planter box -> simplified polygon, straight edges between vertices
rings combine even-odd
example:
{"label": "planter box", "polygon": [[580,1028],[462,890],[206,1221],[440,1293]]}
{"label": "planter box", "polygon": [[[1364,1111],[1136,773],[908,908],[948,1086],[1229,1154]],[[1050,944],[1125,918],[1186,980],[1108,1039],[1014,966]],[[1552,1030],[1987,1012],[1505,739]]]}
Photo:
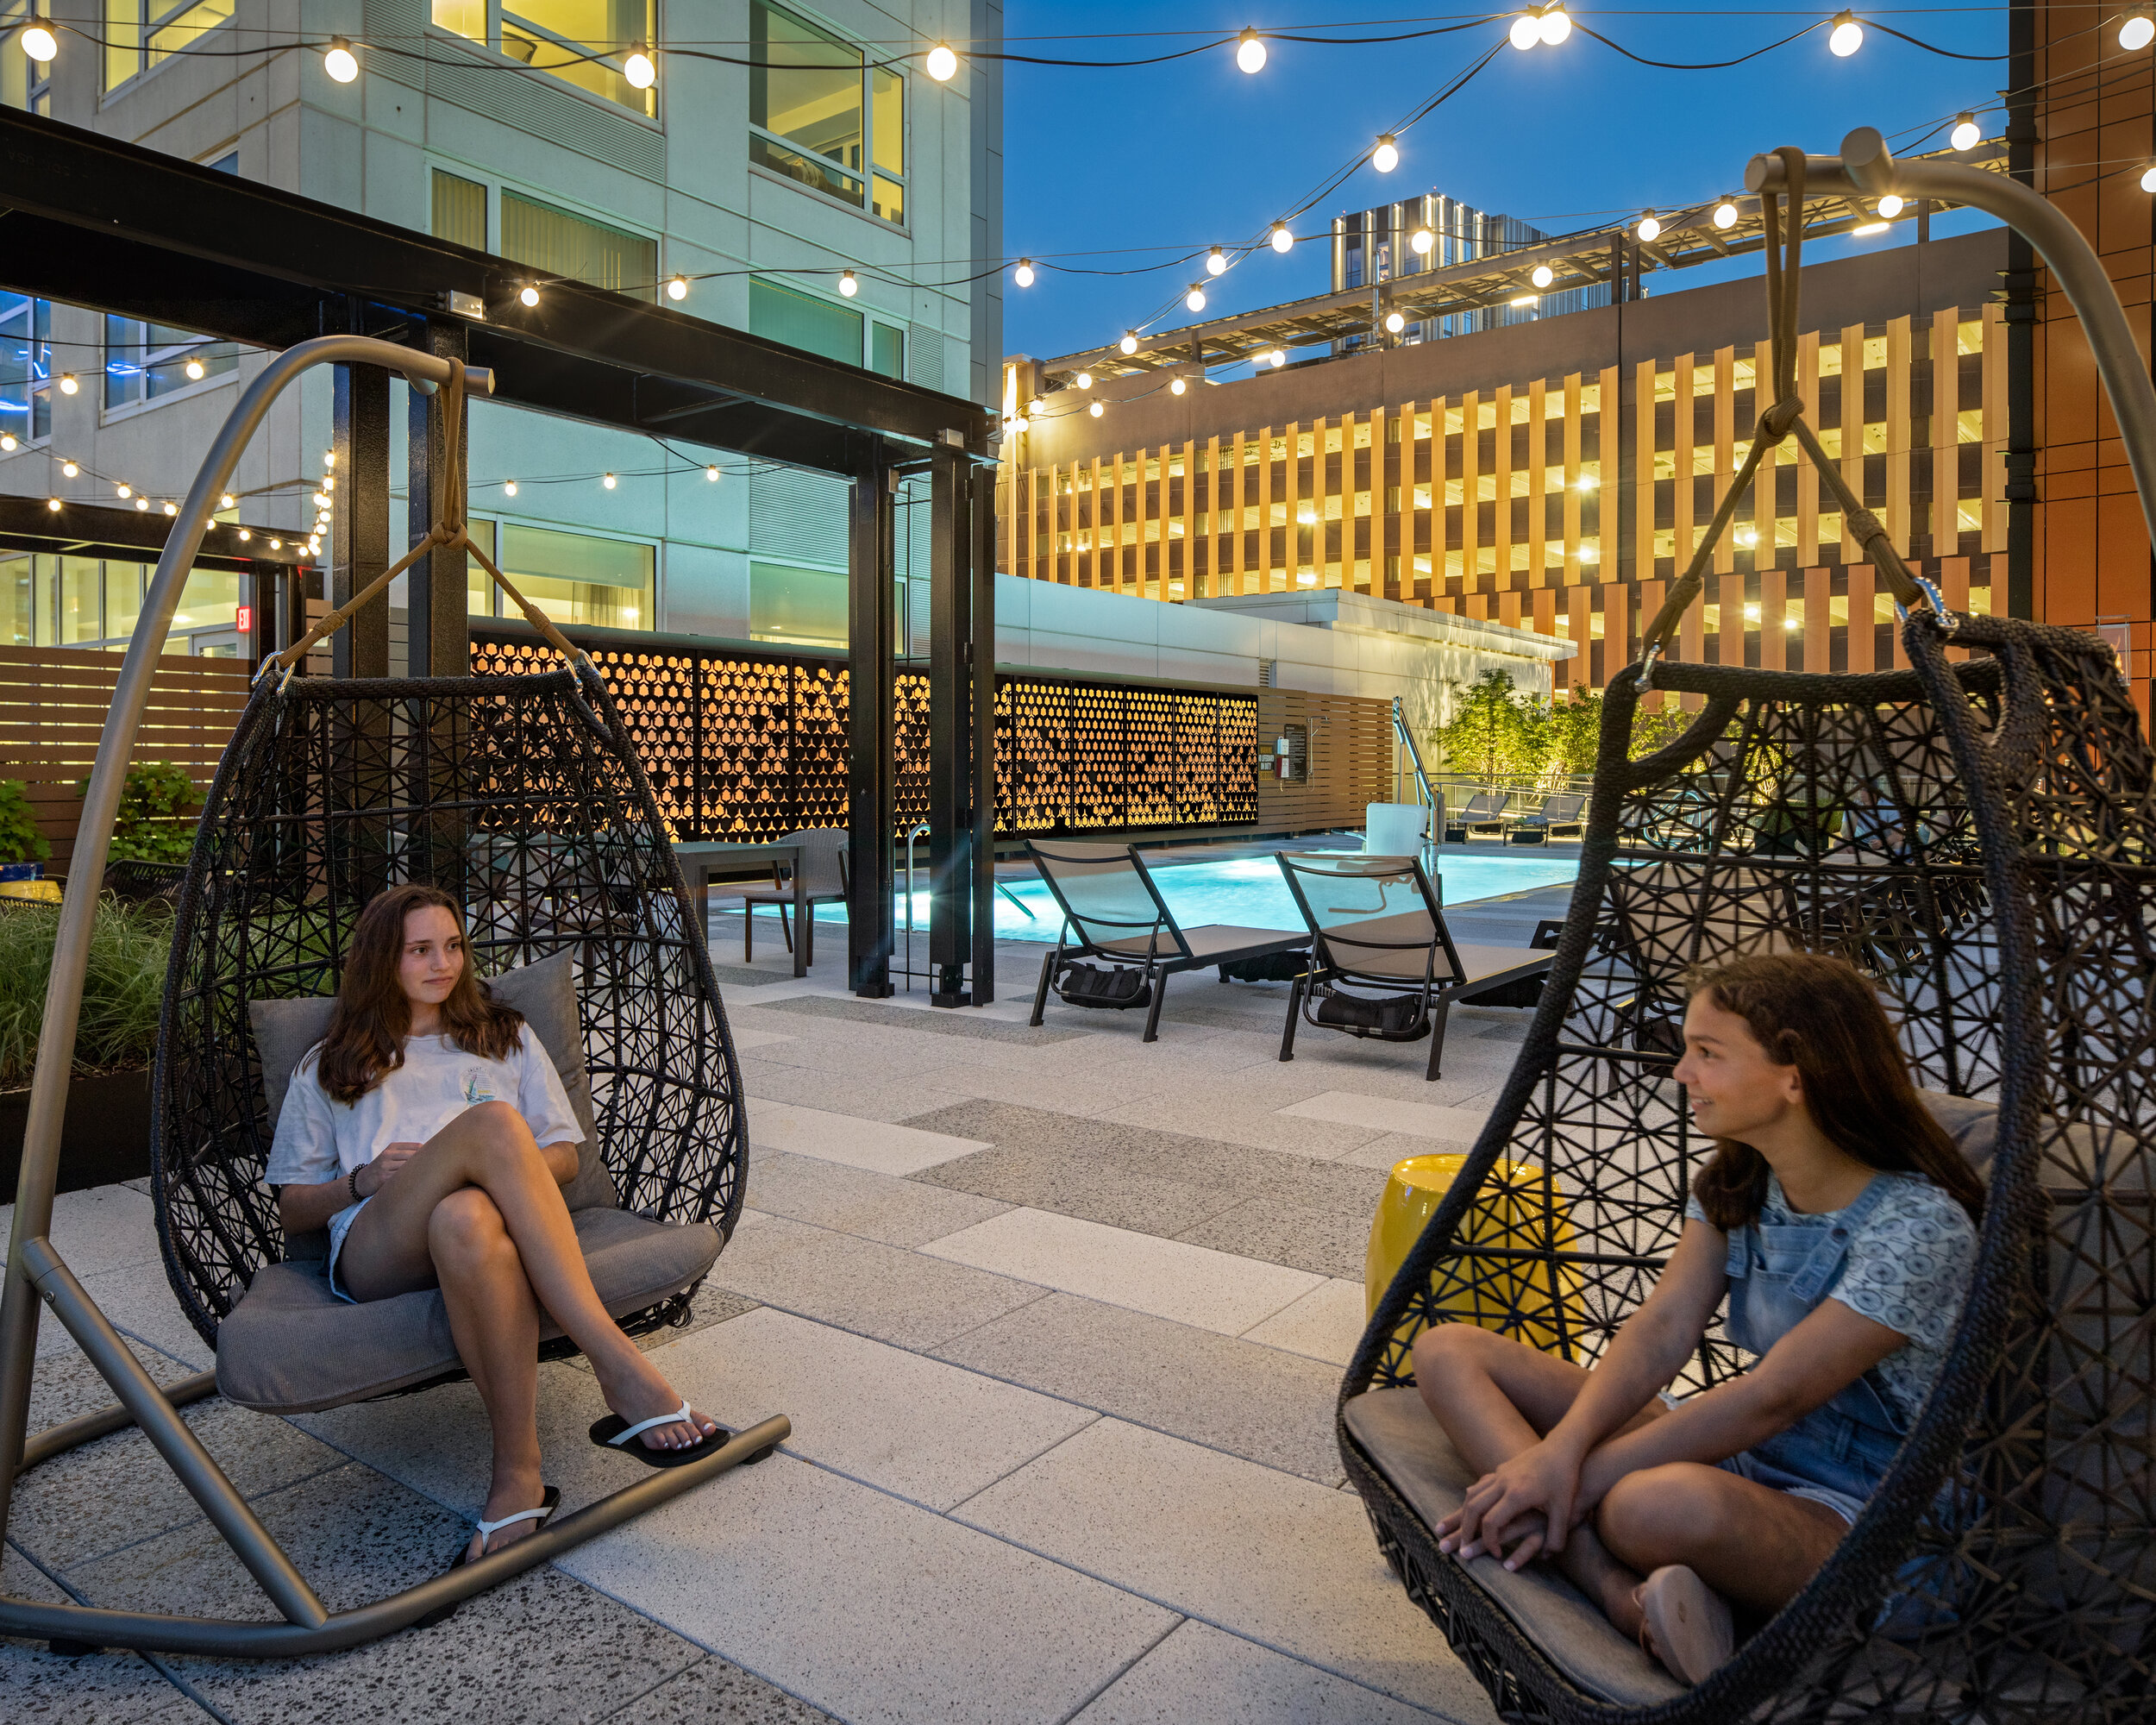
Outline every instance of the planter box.
{"label": "planter box", "polygon": [[[57,1191],[66,1192],[148,1176],[151,1170],[149,1075],[147,1070],[74,1079],[71,1084],[64,1123]],[[0,1093],[0,1201],[12,1202],[18,1181],[29,1092],[26,1089]]]}

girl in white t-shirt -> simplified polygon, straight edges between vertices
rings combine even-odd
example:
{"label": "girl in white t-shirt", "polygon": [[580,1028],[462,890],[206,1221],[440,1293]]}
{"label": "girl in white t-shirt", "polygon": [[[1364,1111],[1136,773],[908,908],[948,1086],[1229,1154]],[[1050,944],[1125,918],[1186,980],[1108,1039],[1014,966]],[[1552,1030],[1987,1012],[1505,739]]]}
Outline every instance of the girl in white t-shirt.
{"label": "girl in white t-shirt", "polygon": [[693,1458],[721,1428],[687,1403],[611,1320],[593,1288],[561,1192],[576,1174],[581,1132],[548,1055],[516,1010],[492,1000],[468,964],[457,906],[433,887],[406,884],[377,896],[355,921],[337,1004],[327,1036],[300,1062],[280,1114],[267,1170],[288,1234],[329,1229],[332,1291],[360,1303],[439,1285],[459,1354],[487,1409],[493,1433],[492,1484],[473,1539],[455,1559],[459,1565],[536,1529],[553,1512],[559,1493],[542,1484],[536,1410],[539,1313],[542,1307],[589,1360],[613,1416],[592,1427],[593,1440],[662,1466]]}

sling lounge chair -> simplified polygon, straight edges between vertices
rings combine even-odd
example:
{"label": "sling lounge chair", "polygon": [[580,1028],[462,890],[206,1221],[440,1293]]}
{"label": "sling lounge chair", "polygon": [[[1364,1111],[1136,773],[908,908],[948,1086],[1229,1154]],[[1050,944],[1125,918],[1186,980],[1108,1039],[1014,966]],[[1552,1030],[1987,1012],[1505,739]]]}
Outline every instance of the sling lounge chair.
{"label": "sling lounge chair", "polygon": [[1445,825],[1447,839],[1463,843],[1477,833],[1487,835],[1494,832],[1502,839],[1511,824],[1502,812],[1509,798],[1509,793],[1484,791],[1475,793],[1457,816],[1448,816]]}
{"label": "sling lounge chair", "polygon": [[[780,842],[801,844],[800,864],[803,871],[804,963],[812,966],[814,910],[819,902],[843,902],[848,895],[848,836],[845,828],[804,829],[784,835]],[[795,937],[788,919],[794,895],[783,865],[774,863],[772,888],[744,890],[743,963],[753,962],[754,916],[758,907],[776,906],[787,950],[791,953]]]}
{"label": "sling lounge chair", "polygon": [[[1134,845],[1060,841],[1047,844],[1029,841],[1028,852],[1065,919],[1057,944],[1044,963],[1030,1023],[1041,1026],[1050,991],[1066,977],[1062,996],[1069,1004],[1149,1008],[1144,1041],[1156,1041],[1166,980],[1170,974],[1272,955],[1307,950],[1312,938],[1306,932],[1225,925],[1180,928]],[[1081,961],[1100,959],[1115,969],[1106,975]]]}
{"label": "sling lounge chair", "polygon": [[[1313,965],[1293,987],[1279,1059],[1292,1061],[1299,1014],[1316,1026],[1388,1041],[1432,1040],[1426,1079],[1438,1079],[1449,1005],[1539,977],[1548,970],[1555,955],[1547,950],[1460,944],[1452,940],[1432,884],[1418,859],[1336,853],[1281,854],[1277,859],[1313,938]],[[1392,990],[1384,995],[1357,993],[1357,988]]]}
{"label": "sling lounge chair", "polygon": [[1537,812],[1520,819],[1507,835],[1507,843],[1543,842],[1561,837],[1582,837],[1585,831],[1584,809],[1587,799],[1583,794],[1565,793],[1550,795]]}

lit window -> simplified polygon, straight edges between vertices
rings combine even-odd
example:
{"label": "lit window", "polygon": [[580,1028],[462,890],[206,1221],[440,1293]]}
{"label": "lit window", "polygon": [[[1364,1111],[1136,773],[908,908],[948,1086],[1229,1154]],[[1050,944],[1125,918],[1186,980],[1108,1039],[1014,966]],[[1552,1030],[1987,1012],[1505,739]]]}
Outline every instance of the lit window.
{"label": "lit window", "polygon": [[0,427],[26,444],[49,437],[51,430],[51,395],[50,303],[0,292]]}
{"label": "lit window", "polygon": [[104,88],[109,91],[197,43],[202,37],[233,17],[236,0],[104,0]]}
{"label": "lit window", "polygon": [[657,248],[655,240],[613,229],[504,190],[500,195],[501,255],[555,277],[564,277],[649,301],[657,298]]}
{"label": "lit window", "polygon": [[750,9],[750,158],[753,163],[900,226],[905,222],[906,80],[888,67],[870,67],[858,46],[763,0],[752,0]]}
{"label": "lit window", "polygon": [[103,406],[109,411],[129,407],[170,396],[237,371],[236,345],[173,328],[108,316],[106,319]]}
{"label": "lit window", "polygon": [[[626,78],[622,64],[633,43],[656,41],[655,0],[430,0],[433,26],[647,117],[655,117],[656,87],[637,90]],[[128,4],[130,0],[108,0],[108,4]],[[232,0],[210,0],[210,3],[230,4]]]}
{"label": "lit window", "polygon": [[[634,630],[651,628],[655,620],[653,592],[655,554],[652,544],[550,530],[511,522],[494,523],[470,522],[472,538],[492,555],[498,543],[498,562],[506,575],[539,610],[558,624]],[[482,573],[468,589],[473,615],[508,614],[512,611]]]}

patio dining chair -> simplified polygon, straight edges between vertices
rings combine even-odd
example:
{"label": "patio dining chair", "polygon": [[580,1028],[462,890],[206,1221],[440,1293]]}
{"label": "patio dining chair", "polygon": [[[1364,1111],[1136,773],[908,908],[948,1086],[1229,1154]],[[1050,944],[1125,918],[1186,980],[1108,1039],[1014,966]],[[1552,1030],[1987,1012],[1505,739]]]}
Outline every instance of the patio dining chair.
{"label": "patio dining chair", "polygon": [[1312,938],[1307,932],[1225,925],[1200,925],[1186,929],[1179,926],[1135,845],[1073,841],[1028,841],[1028,852],[1065,919],[1056,946],[1044,961],[1030,1023],[1041,1026],[1051,988],[1069,1005],[1121,1009],[1148,1008],[1144,1041],[1155,1041],[1169,975],[1308,950]]}
{"label": "patio dining chair", "polygon": [[1292,1061],[1299,1020],[1361,1038],[1401,1043],[1431,1038],[1426,1080],[1440,1078],[1445,1023],[1451,1004],[1538,977],[1549,969],[1554,955],[1546,950],[1463,944],[1453,941],[1432,886],[1419,859],[1338,853],[1282,854],[1276,860],[1312,935],[1313,964],[1292,986],[1279,1059]]}
{"label": "patio dining chair", "polygon": [[[812,966],[815,908],[818,903],[843,902],[849,894],[849,854],[847,829],[826,827],[800,830],[783,835],[780,842],[801,844],[804,928],[800,934],[805,963]],[[772,888],[743,890],[743,962],[752,962],[755,915],[758,907],[777,906],[787,949],[791,953],[795,936],[789,924],[793,895],[787,866],[774,862]]]}

